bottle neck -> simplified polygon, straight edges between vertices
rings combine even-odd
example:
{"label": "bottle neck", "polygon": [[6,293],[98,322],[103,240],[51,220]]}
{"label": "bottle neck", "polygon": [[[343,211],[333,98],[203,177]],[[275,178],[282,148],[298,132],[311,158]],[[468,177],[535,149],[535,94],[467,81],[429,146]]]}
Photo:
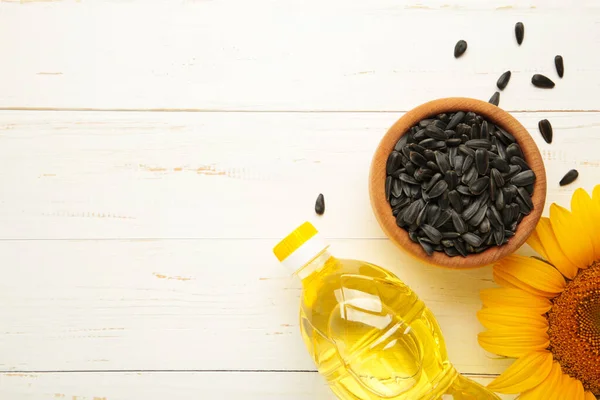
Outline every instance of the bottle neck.
{"label": "bottle neck", "polygon": [[328,263],[329,260],[333,259],[333,257],[329,251],[327,246],[320,252],[310,261],[295,271],[295,275],[299,277],[303,284],[311,280],[316,275],[324,269]]}

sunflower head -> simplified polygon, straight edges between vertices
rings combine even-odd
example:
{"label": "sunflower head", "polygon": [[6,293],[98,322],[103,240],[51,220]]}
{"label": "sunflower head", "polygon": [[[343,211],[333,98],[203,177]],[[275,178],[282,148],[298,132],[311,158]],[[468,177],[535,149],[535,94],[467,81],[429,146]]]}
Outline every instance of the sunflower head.
{"label": "sunflower head", "polygon": [[551,399],[596,400],[596,395],[600,395],[600,186],[596,186],[591,197],[581,188],[574,193],[570,211],[554,204],[550,208],[550,218],[542,218],[528,242],[542,257],[538,258],[511,255],[493,266],[494,279],[502,288],[483,290],[481,295],[484,308],[477,315],[487,330],[479,335],[479,343],[485,350],[517,360],[506,371],[490,384],[490,388],[501,393],[521,393],[520,400]]}

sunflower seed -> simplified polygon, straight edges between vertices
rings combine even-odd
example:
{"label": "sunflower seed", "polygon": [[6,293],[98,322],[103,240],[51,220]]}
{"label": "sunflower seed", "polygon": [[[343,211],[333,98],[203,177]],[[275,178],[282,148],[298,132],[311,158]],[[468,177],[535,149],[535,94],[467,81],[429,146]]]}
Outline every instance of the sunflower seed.
{"label": "sunflower seed", "polygon": [[468,192],[469,192],[468,195],[466,194],[462,197],[461,201],[463,208],[463,209],[469,206],[473,203],[473,197],[469,197],[469,196],[473,196],[469,189],[465,186],[466,187]]}
{"label": "sunflower seed", "polygon": [[495,206],[497,210],[501,210],[503,209],[505,205],[504,194],[504,190],[497,190],[496,194],[495,205]]}
{"label": "sunflower seed", "polygon": [[509,172],[510,169],[507,161],[501,158],[496,158],[490,161],[490,163],[491,167],[494,168],[503,173]]}
{"label": "sunflower seed", "polygon": [[387,174],[391,174],[395,171],[401,167],[401,163],[400,154],[399,152],[393,151],[389,156],[386,163],[386,170]]}
{"label": "sunflower seed", "polygon": [[435,173],[429,181],[422,184],[422,189],[425,191],[429,191],[437,182],[443,178],[443,175],[440,173]]}
{"label": "sunflower seed", "polygon": [[[390,176],[389,175],[386,179],[385,184],[385,195],[388,202],[390,201],[392,185],[392,179],[394,179]],[[319,206],[319,202],[321,195],[319,195],[317,199],[317,201],[315,205],[315,212],[320,215],[323,213],[319,211],[324,211],[324,206],[322,210]]]}
{"label": "sunflower seed", "polygon": [[417,165],[421,167],[427,167],[427,159],[421,154],[417,152],[413,151],[411,151],[409,156],[411,161],[412,162]]}
{"label": "sunflower seed", "polygon": [[459,40],[456,44],[454,50],[454,57],[457,58],[461,57],[465,52],[466,51],[468,46],[466,41],[464,40]]}
{"label": "sunflower seed", "polygon": [[504,160],[509,160],[509,158],[506,152],[506,148],[504,143],[500,142],[498,142],[497,145],[497,151],[499,158],[503,159]]}
{"label": "sunflower seed", "polygon": [[519,157],[523,159],[525,157],[524,156],[521,149],[519,145],[515,143],[511,143],[507,148],[507,153],[509,157]]}
{"label": "sunflower seed", "polygon": [[490,175],[493,179],[496,186],[496,187],[500,188],[504,186],[505,184],[505,180],[502,175],[497,169],[493,168],[491,169]]}
{"label": "sunflower seed", "polygon": [[408,225],[404,219],[404,214],[407,208],[403,207],[397,207],[393,209],[393,214],[396,218],[396,223],[400,228],[404,228]]}
{"label": "sunflower seed", "polygon": [[458,184],[458,177],[457,173],[453,170],[449,170],[446,174],[444,178],[448,185],[448,190],[454,190]]}
{"label": "sunflower seed", "polygon": [[410,184],[417,185],[420,183],[415,180],[415,179],[407,174],[403,173],[402,172],[399,176],[399,178],[400,180]]}
{"label": "sunflower seed", "polygon": [[463,154],[464,154],[465,157],[468,156],[474,157],[475,155],[475,150],[472,149],[463,144],[464,145],[459,145],[458,151]]}
{"label": "sunflower seed", "polygon": [[403,192],[406,197],[411,197],[411,185],[403,181],[401,181],[401,184]]}
{"label": "sunflower seed", "polygon": [[431,204],[427,209],[427,220],[429,224],[435,226],[438,219],[440,217],[441,211],[440,207],[434,204]]}
{"label": "sunflower seed", "polygon": [[443,131],[446,129],[447,123],[438,119],[434,120],[429,126],[434,126],[439,128]]}
{"label": "sunflower seed", "polygon": [[437,220],[433,225],[435,226],[433,227],[439,228],[451,220],[451,213],[452,211],[448,209],[441,211],[439,216]]}
{"label": "sunflower seed", "polygon": [[454,168],[454,161],[457,156],[458,152],[458,148],[456,147],[449,147],[448,150],[448,154],[449,162],[451,167]]}
{"label": "sunflower seed", "polygon": [[529,194],[524,188],[521,187],[517,189],[519,195],[522,200],[527,206],[529,210],[533,209],[534,206],[530,195]]}
{"label": "sunflower seed", "polygon": [[447,146],[453,148],[459,146],[462,142],[460,138],[451,138],[446,141]]}
{"label": "sunflower seed", "polygon": [[430,198],[435,198],[441,195],[448,188],[448,184],[443,180],[441,180],[436,183],[428,193]]}
{"label": "sunflower seed", "polygon": [[480,207],[479,206],[478,202],[474,202],[470,205],[463,211],[462,216],[463,220],[468,220],[472,218]]}
{"label": "sunflower seed", "polygon": [[504,229],[502,228],[498,229],[496,229],[493,234],[496,245],[499,246],[503,244],[504,242],[505,237],[504,234]]}
{"label": "sunflower seed", "polygon": [[519,173],[513,177],[511,178],[510,182],[515,185],[518,186],[525,186],[534,183],[536,179],[535,173],[531,170],[527,170]]}
{"label": "sunflower seed", "polygon": [[410,231],[409,233],[409,237],[413,242],[418,243],[418,235],[416,231]]}
{"label": "sunflower seed", "polygon": [[457,239],[452,242],[454,242],[454,246],[461,256],[466,257],[467,257],[468,253],[464,242],[461,242],[461,241]]}
{"label": "sunflower seed", "polygon": [[[444,140],[448,139],[448,138],[445,132],[439,127],[434,124],[429,124],[431,125],[428,125],[425,132],[427,136],[433,139],[438,140]],[[446,125],[445,123],[444,126]]]}
{"label": "sunflower seed", "polygon": [[444,191],[440,197],[438,199],[438,204],[440,208],[444,210],[448,208],[449,207],[448,192],[446,191]]}
{"label": "sunflower seed", "polygon": [[447,248],[454,247],[454,244],[452,240],[447,239],[443,239],[442,241],[441,239],[441,244],[445,247]]}
{"label": "sunflower seed", "polygon": [[413,175],[416,180],[421,182],[429,179],[433,177],[434,173],[433,171],[427,168],[419,168]]}
{"label": "sunflower seed", "polygon": [[391,192],[394,199],[395,198],[399,198],[402,194],[402,190],[401,181],[397,179],[393,179]]}
{"label": "sunflower seed", "polygon": [[453,211],[451,216],[452,220],[452,222],[456,231],[461,234],[467,232],[468,229],[466,224],[462,217],[456,213],[458,212]]}
{"label": "sunflower seed", "polygon": [[446,154],[439,152],[441,151],[436,151],[435,154],[436,162],[442,172],[447,173],[451,168],[448,157]]}
{"label": "sunflower seed", "polygon": [[496,84],[499,90],[504,90],[509,82],[511,77],[511,71],[506,71],[498,79]]}
{"label": "sunflower seed", "polygon": [[536,74],[532,76],[532,80],[531,80],[533,85],[539,88],[543,88],[548,89],[554,88],[555,84],[552,80],[545,76],[540,74]]}
{"label": "sunflower seed", "polygon": [[456,239],[460,237],[460,235],[458,232],[448,231],[444,231],[446,232],[442,232],[442,237],[445,239]]}
{"label": "sunflower seed", "polygon": [[483,219],[483,220],[479,225],[478,230],[482,233],[486,233],[490,232],[491,228],[491,226],[488,218],[487,217]]}
{"label": "sunflower seed", "polygon": [[[472,194],[470,191],[468,186],[463,185],[459,185],[456,187],[456,191],[466,196],[472,196]],[[468,198],[467,199],[468,201]]]}
{"label": "sunflower seed", "polygon": [[437,229],[430,225],[426,224],[424,224],[421,228],[424,234],[435,244],[439,244],[442,239],[442,235],[441,234]]}
{"label": "sunflower seed", "polygon": [[531,185],[526,185],[524,188],[530,196],[533,195],[534,188],[534,184],[529,184]]}
{"label": "sunflower seed", "polygon": [[475,155],[475,163],[477,171],[480,175],[484,175],[488,172],[489,164],[489,158],[488,151],[484,149],[477,149]]}
{"label": "sunflower seed", "polygon": [[427,219],[427,215],[428,205],[426,205],[419,213],[415,221],[415,223],[417,226],[421,226],[422,224],[426,223]]}
{"label": "sunflower seed", "polygon": [[460,254],[456,248],[452,247],[444,247],[444,249],[443,250],[448,257],[455,257],[459,255]]}
{"label": "sunflower seed", "polygon": [[430,256],[432,255],[434,251],[434,247],[430,244],[425,241],[421,238],[419,238],[418,241],[421,246],[428,256]]}
{"label": "sunflower seed", "polygon": [[433,151],[429,149],[425,149],[424,153],[423,153],[427,161],[431,161],[434,162],[435,160],[435,155],[434,151]]}
{"label": "sunflower seed", "polygon": [[427,168],[435,172],[441,172],[440,168],[439,167],[436,163],[432,161],[428,161],[427,164]]}
{"label": "sunflower seed", "polygon": [[458,135],[469,135],[471,131],[471,126],[467,124],[463,123],[459,123],[456,128],[456,131]]}
{"label": "sunflower seed", "polygon": [[[410,151],[420,153],[423,156],[426,150],[426,149],[419,145],[415,143],[412,143],[407,146]],[[410,156],[410,152],[409,153],[409,158]]]}
{"label": "sunflower seed", "polygon": [[[324,196],[323,194],[319,194],[316,201],[315,206],[315,212],[319,215],[323,215],[325,211],[325,205]],[[386,178],[386,196],[389,200],[389,194],[391,190],[389,187],[391,184],[391,177]]]}
{"label": "sunflower seed", "polygon": [[538,126],[541,134],[544,139],[547,143],[552,143],[553,133],[552,127],[550,123],[547,119],[544,119],[539,121]]}
{"label": "sunflower seed", "polygon": [[488,102],[493,105],[497,106],[499,105],[500,97],[500,92],[495,92],[491,97]]}
{"label": "sunflower seed", "polygon": [[522,171],[522,170],[521,166],[517,165],[510,165],[509,170],[509,172],[505,174],[503,174],[505,181],[509,180],[516,175]]}
{"label": "sunflower seed", "polygon": [[559,77],[562,78],[564,74],[564,69],[563,58],[561,55],[557,55],[556,57],[555,55],[555,66]]}
{"label": "sunflower seed", "polygon": [[423,147],[427,149],[438,149],[443,148],[446,146],[444,141],[442,140],[437,140],[432,138],[428,138],[419,142],[419,144]]}
{"label": "sunflower seed", "polygon": [[467,221],[469,225],[474,226],[478,226],[483,220],[483,219],[486,215],[487,210],[488,206],[484,205],[483,206],[479,208],[472,218]]}
{"label": "sunflower seed", "polygon": [[458,126],[458,125],[463,119],[465,115],[466,114],[462,111],[457,111],[452,117],[448,123],[446,129],[450,130],[453,129]]}
{"label": "sunflower seed", "polygon": [[466,185],[471,185],[477,178],[477,171],[474,165],[461,177],[461,182],[465,184]]}
{"label": "sunflower seed", "polygon": [[489,149],[491,148],[491,143],[489,140],[481,139],[472,139],[468,141],[467,141],[465,145],[471,148],[476,149],[478,148]]}
{"label": "sunflower seed", "polygon": [[405,207],[409,204],[411,203],[410,198],[403,196],[402,197],[394,198],[392,198],[390,203],[393,208],[400,207]]}
{"label": "sunflower seed", "polygon": [[519,211],[521,214],[528,215],[531,211],[531,210],[527,204],[519,197],[518,196],[515,200],[515,202],[518,206]]}
{"label": "sunflower seed", "polygon": [[434,119],[422,119],[418,124],[420,128],[425,128],[429,125],[434,122]]}
{"label": "sunflower seed", "polygon": [[463,208],[460,194],[456,191],[455,190],[451,190],[448,194],[448,196],[450,204],[455,211],[462,214]]}
{"label": "sunflower seed", "polygon": [[520,46],[522,44],[524,37],[524,24],[521,22],[517,22],[515,25],[515,34],[517,42]]}
{"label": "sunflower seed", "polygon": [[489,125],[487,121],[483,121],[480,128],[480,137],[481,139],[490,140],[489,131]]}
{"label": "sunflower seed", "polygon": [[564,186],[569,184],[575,181],[579,175],[577,170],[573,169],[569,171],[568,171],[560,181],[559,184],[560,186]]}
{"label": "sunflower seed", "polygon": [[454,169],[458,176],[459,178],[462,174],[462,168],[464,164],[464,162],[465,156],[458,154],[454,160]]}
{"label": "sunflower seed", "polygon": [[489,178],[487,177],[481,177],[472,182],[469,186],[470,191],[474,194],[478,195],[482,193],[488,188],[489,184]]}
{"label": "sunflower seed", "polygon": [[496,125],[497,130],[500,135],[499,139],[501,139],[505,144],[516,143],[516,140],[513,135],[509,133],[503,129],[497,126]]}
{"label": "sunflower seed", "polygon": [[413,137],[415,141],[419,142],[427,138],[426,134],[425,133],[425,129],[421,129],[414,133]]}
{"label": "sunflower seed", "polygon": [[415,201],[408,206],[405,211],[404,216],[404,221],[409,224],[413,224],[416,220],[419,213],[421,212],[425,205],[425,203],[422,199],[418,199],[420,200]]}
{"label": "sunflower seed", "polygon": [[470,169],[473,164],[474,160],[474,157],[470,156],[466,156],[462,165],[462,174],[464,174]]}
{"label": "sunflower seed", "polygon": [[480,246],[482,243],[482,238],[479,236],[475,234],[470,232],[467,232],[461,235],[461,236],[464,241],[469,245],[476,247]]}
{"label": "sunflower seed", "polygon": [[497,209],[493,206],[490,207],[488,207],[488,209],[486,213],[486,215],[492,226],[497,229],[504,226],[503,219]]}
{"label": "sunflower seed", "polygon": [[405,134],[397,141],[395,146],[394,149],[396,151],[401,151],[401,150],[407,143],[410,136],[411,138],[411,135],[409,134]]}

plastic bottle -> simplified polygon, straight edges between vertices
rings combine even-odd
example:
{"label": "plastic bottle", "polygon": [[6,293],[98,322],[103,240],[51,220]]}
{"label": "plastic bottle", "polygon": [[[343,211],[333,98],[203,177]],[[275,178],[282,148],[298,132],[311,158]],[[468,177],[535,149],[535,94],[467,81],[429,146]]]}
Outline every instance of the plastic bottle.
{"label": "plastic bottle", "polygon": [[314,226],[306,222],[275,246],[274,253],[281,262],[292,269],[301,280],[303,289],[300,313],[300,326],[303,339],[319,371],[339,398],[345,400],[426,400],[441,399],[482,400],[499,398],[482,386],[460,375],[448,360],[445,343],[440,329],[434,317],[421,300],[397,277],[376,265],[356,260],[337,259],[329,253],[328,246],[320,236]]}

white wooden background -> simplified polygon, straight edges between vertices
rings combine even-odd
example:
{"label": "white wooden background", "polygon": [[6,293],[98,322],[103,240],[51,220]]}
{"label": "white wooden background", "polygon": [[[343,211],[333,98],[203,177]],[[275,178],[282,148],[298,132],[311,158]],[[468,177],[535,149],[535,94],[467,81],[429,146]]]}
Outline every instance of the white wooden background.
{"label": "white wooden background", "polygon": [[[459,370],[486,384],[510,363],[487,354],[477,346],[479,290],[493,286],[490,268],[464,272],[448,271],[419,264],[388,243],[371,214],[367,192],[367,175],[371,156],[384,131],[407,110],[427,100],[449,96],[468,96],[486,100],[494,93],[496,77],[509,68],[514,73],[500,103],[530,130],[547,163],[549,201],[567,205],[574,187],[600,184],[600,56],[600,3],[596,0],[363,0],[63,0],[0,0],[0,399],[24,400],[333,399],[305,352],[297,329],[299,286],[278,264],[270,251],[276,241],[305,219],[314,220],[339,256],[366,259],[391,269],[416,290],[437,315],[448,342],[450,355]],[[550,118],[556,132],[553,145],[544,144],[537,130],[537,121]],[[556,79],[555,90],[536,90],[528,81],[536,71]],[[580,170],[578,185],[559,189],[558,180],[571,167]],[[324,192],[328,209],[322,218],[314,218],[313,205],[318,192]],[[524,21],[527,35],[521,48],[515,44],[513,28],[516,21]],[[557,53],[565,56],[565,79],[556,78],[552,60]],[[459,61],[452,56],[454,43],[463,37],[470,47]]]}

